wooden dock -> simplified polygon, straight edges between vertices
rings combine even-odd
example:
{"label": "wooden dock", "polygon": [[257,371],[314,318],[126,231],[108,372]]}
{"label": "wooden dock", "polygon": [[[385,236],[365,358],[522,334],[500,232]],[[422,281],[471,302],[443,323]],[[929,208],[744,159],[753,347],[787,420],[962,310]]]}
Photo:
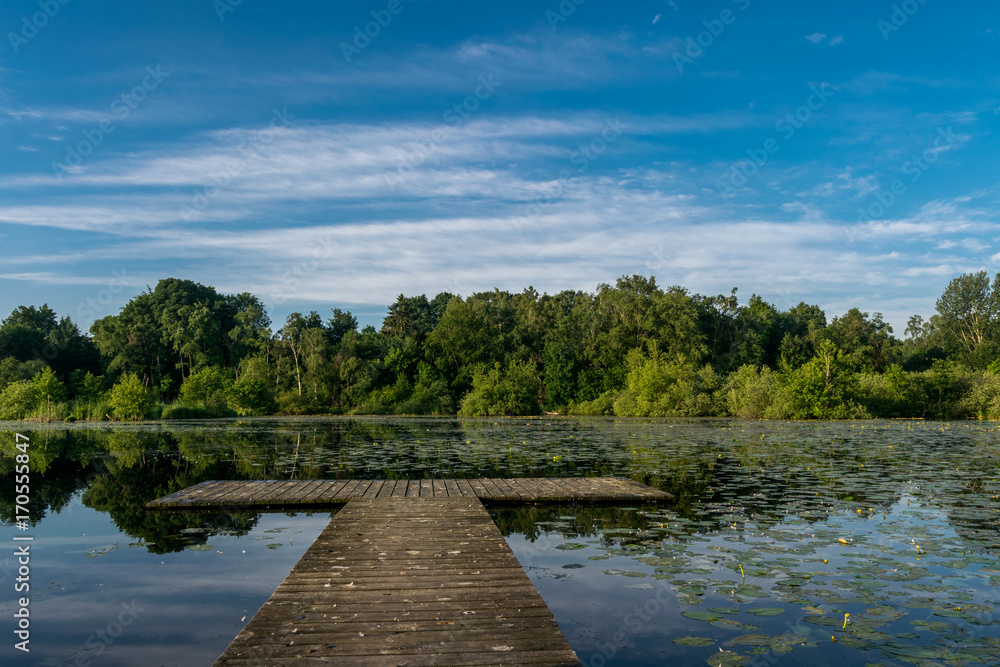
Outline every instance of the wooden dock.
{"label": "wooden dock", "polygon": [[473,496],[391,497],[354,499],[341,509],[279,587],[215,664],[233,666],[334,664],[349,665],[580,665],[578,658],[480,501]]}
{"label": "wooden dock", "polygon": [[252,510],[305,509],[344,505],[270,598],[214,664],[247,667],[322,664],[351,665],[580,665],[578,658],[484,507],[483,501],[510,503],[601,501],[662,502],[673,496],[627,478],[553,478],[372,480],[207,481],[150,502],[147,508],[163,511],[248,508]]}
{"label": "wooden dock", "polygon": [[390,480],[302,480],[280,481],[206,481],[147,503],[147,508],[177,510],[210,508],[224,506],[232,508],[317,509],[323,506],[334,506],[358,499],[469,497],[496,503],[600,501],[663,501],[672,499],[671,495],[626,478],[600,477],[596,478],[515,478]]}

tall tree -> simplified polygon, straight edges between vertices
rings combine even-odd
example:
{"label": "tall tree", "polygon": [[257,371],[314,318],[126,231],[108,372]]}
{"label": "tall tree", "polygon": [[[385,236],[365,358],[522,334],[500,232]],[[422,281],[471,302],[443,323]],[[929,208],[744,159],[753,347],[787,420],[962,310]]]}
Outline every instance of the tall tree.
{"label": "tall tree", "polygon": [[835,317],[826,330],[827,335],[844,353],[846,362],[852,365],[857,370],[866,370],[880,373],[887,369],[892,361],[893,349],[892,327],[883,321],[881,313],[876,312],[869,318],[869,313],[853,308],[840,317]]}
{"label": "tall tree", "polygon": [[303,337],[307,329],[323,329],[322,320],[316,311],[311,311],[308,317],[304,317],[298,312],[289,315],[284,326],[279,333],[280,340],[287,345],[293,356],[298,395],[302,396],[301,362]]}
{"label": "tall tree", "polygon": [[961,353],[967,362],[979,366],[988,364],[997,340],[998,313],[1000,309],[1000,274],[996,275],[992,283],[984,270],[976,273],[961,275],[950,282],[936,304],[940,327],[945,341],[951,350]]}

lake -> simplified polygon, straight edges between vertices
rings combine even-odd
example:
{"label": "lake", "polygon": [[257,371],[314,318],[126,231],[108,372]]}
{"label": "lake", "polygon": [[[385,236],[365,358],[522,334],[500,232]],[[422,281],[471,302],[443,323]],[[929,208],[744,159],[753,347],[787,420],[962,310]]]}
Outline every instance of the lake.
{"label": "lake", "polygon": [[14,628],[15,537],[31,536],[31,654],[13,650],[13,637],[0,650],[3,664],[62,665],[211,665],[328,523],[331,513],[152,514],[143,509],[147,501],[207,479],[288,479],[581,476],[622,475],[674,494],[676,501],[666,505],[490,508],[490,512],[584,665],[733,665],[1000,664],[1000,557],[1000,436],[993,422],[866,421],[862,422],[750,422],[734,420],[588,419],[557,417],[502,419],[324,417],[251,419],[132,424],[0,424],[0,465],[7,480],[14,479],[15,432],[31,438],[30,529],[16,528],[14,484],[3,485],[0,574],[5,591],[0,609],[9,639]]}

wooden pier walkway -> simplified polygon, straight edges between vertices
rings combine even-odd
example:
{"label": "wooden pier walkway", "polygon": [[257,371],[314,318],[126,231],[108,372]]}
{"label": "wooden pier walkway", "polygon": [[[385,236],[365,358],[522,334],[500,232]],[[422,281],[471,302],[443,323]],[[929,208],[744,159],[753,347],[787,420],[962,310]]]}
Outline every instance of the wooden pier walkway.
{"label": "wooden pier walkway", "polygon": [[671,495],[625,478],[512,479],[207,481],[148,503],[146,507],[163,511],[245,507],[259,510],[285,508],[316,509],[345,503],[288,576],[214,664],[247,667],[314,664],[402,666],[435,665],[580,665],[578,658],[481,502],[520,502],[625,501],[654,502],[672,499]]}
{"label": "wooden pier walkway", "polygon": [[602,477],[598,478],[516,478],[389,480],[302,480],[280,481],[206,481],[147,503],[149,509],[200,509],[221,506],[255,508],[279,508],[284,509],[339,505],[352,500],[363,499],[434,497],[471,497],[498,503],[598,501],[662,501],[672,499],[671,495],[626,478]]}
{"label": "wooden pier walkway", "polygon": [[480,501],[473,497],[356,499],[340,510],[280,586],[218,660],[215,665],[240,666],[310,664],[367,665],[580,665],[578,658]]}

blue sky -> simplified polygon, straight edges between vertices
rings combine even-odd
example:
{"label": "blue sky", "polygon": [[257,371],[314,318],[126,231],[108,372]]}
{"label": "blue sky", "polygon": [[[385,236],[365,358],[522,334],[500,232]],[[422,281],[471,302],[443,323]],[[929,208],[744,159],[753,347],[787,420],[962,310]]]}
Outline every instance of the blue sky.
{"label": "blue sky", "polygon": [[397,294],[471,293],[491,289],[586,290],[636,272],[704,294],[757,293],[780,308],[816,302],[832,317],[852,307],[882,312],[901,337],[909,314],[930,315],[946,283],[963,272],[1000,270],[996,128],[1000,119],[1000,6],[962,1],[767,3],[757,0],[618,2],[595,0],[489,3],[412,0],[328,3],[213,0],[129,3],[74,0],[7,0],[0,21],[0,313],[43,301],[86,328],[165,276],[192,279],[225,291],[260,295],[277,324],[293,311],[351,309],[363,323],[377,324]]}

